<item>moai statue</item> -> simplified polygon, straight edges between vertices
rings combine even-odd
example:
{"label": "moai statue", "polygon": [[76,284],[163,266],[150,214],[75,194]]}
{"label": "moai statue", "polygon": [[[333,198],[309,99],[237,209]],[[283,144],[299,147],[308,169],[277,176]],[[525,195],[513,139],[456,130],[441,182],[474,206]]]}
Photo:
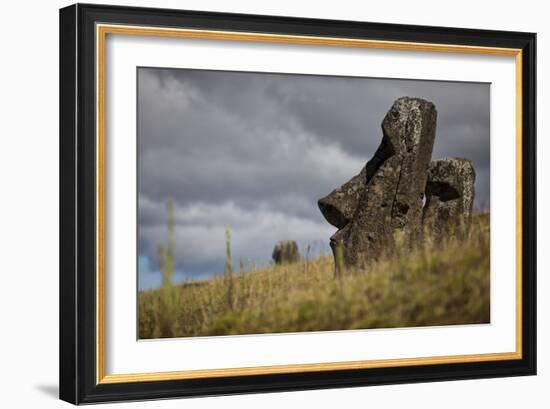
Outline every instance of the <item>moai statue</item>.
{"label": "moai statue", "polygon": [[422,213],[424,194],[427,178],[427,171],[431,158],[435,136],[437,112],[433,103],[417,98],[403,97],[396,100],[382,122],[383,137],[380,146],[361,172],[349,181],[319,201],[319,207],[327,221],[339,229],[331,238],[331,248],[342,249],[346,266],[355,266],[365,264],[377,259],[384,253],[392,250],[394,246],[394,230],[399,229],[406,242],[411,243],[420,237],[422,232]]}
{"label": "moai statue", "polygon": [[454,236],[461,238],[467,236],[471,225],[473,204],[475,195],[474,185],[475,181],[475,171],[471,161],[463,158],[447,158],[431,162],[428,171],[428,179],[426,187],[426,201],[423,213],[423,223],[425,232],[435,241]]}
{"label": "moai statue", "polygon": [[295,241],[288,241],[279,241],[275,246],[272,255],[273,260],[277,264],[294,263],[299,261],[300,257],[297,244]]}

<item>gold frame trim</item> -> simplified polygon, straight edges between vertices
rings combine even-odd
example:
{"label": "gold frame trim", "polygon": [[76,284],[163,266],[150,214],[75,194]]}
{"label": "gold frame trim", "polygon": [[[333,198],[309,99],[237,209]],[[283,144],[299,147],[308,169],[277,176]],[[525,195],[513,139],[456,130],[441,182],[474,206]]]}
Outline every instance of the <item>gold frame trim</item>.
{"label": "gold frame trim", "polygon": [[[301,372],[316,372],[338,370],[396,367],[419,365],[517,360],[522,359],[522,250],[521,246],[522,232],[522,49],[474,46],[356,39],[312,36],[301,36],[259,33],[138,26],[107,24],[96,24],[96,147],[97,151],[96,164],[96,190],[97,194],[96,211],[96,264],[96,384],[108,384],[155,381],[272,374],[287,374]],[[216,40],[258,42],[362,48],[413,51],[477,54],[515,57],[516,73],[516,332],[516,350],[512,352],[409,358],[285,365],[163,372],[106,375],[105,369],[105,179],[105,43],[107,34],[172,37]]]}

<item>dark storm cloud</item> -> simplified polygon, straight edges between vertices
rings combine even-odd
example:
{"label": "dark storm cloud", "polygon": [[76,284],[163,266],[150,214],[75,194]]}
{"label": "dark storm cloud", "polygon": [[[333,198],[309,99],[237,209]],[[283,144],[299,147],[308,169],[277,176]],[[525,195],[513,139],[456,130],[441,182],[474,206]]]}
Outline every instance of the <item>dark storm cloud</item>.
{"label": "dark storm cloud", "polygon": [[166,200],[172,196],[176,205],[178,270],[192,273],[217,272],[223,271],[224,223],[233,229],[235,261],[241,258],[268,261],[275,240],[294,238],[304,245],[315,240],[326,240],[334,229],[325,222],[317,209],[316,200],[358,172],[373,153],[381,139],[380,123],[394,100],[405,95],[425,98],[435,103],[438,111],[437,135],[433,157],[462,156],[472,159],[478,175],[476,206],[489,201],[489,85],[481,84],[225,72],[194,70],[142,69],[138,75],[139,219],[139,254],[151,258],[152,269],[156,266],[155,248],[165,238]]}

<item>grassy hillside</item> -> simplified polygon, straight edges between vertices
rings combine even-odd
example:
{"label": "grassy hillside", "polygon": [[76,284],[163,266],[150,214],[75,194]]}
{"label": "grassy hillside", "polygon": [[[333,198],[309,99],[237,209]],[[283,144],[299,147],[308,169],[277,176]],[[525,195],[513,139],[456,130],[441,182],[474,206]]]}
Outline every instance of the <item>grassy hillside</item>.
{"label": "grassy hillside", "polygon": [[476,215],[468,240],[462,241],[452,240],[436,244],[428,243],[412,253],[400,251],[390,259],[378,262],[365,271],[347,270],[341,280],[334,280],[334,264],[331,256],[222,277],[139,293],[139,338],[175,337],[290,332],[460,324],[487,323],[490,319],[490,279],[489,214]]}

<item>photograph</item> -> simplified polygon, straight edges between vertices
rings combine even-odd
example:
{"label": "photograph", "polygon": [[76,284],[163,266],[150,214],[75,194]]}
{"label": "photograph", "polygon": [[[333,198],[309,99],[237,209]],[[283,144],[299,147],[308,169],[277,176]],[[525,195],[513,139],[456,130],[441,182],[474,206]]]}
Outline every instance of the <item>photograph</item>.
{"label": "photograph", "polygon": [[456,325],[490,325],[490,222],[491,218],[490,153],[491,83],[264,72],[229,71],[139,66],[137,70],[137,339],[145,339],[358,330]]}
{"label": "photograph", "polygon": [[[424,22],[415,12],[376,21],[372,3],[360,14],[318,13],[318,5],[292,17],[283,8],[278,12],[176,9],[74,3],[59,10],[59,114],[53,119],[59,130],[59,309],[59,333],[48,338],[59,344],[59,399],[75,404],[234,395],[281,392],[449,381],[536,375],[537,371],[537,80],[537,26],[516,26],[487,18],[476,25],[471,13],[437,13]],[[494,406],[495,393],[489,393],[484,406]],[[434,403],[456,395],[446,391]],[[26,153],[42,155],[42,149],[26,149]],[[409,388],[425,397],[421,386]]]}

